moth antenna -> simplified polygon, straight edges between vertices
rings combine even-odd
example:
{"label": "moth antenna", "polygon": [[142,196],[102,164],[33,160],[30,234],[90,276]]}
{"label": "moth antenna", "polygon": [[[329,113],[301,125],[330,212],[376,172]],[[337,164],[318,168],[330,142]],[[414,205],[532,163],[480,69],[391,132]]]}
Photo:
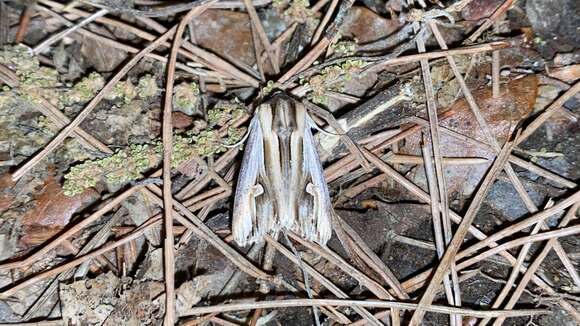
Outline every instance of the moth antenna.
{"label": "moth antenna", "polygon": [[318,131],[330,136],[337,136],[339,137],[344,135],[346,134],[342,134],[334,133],[324,130],[318,126],[312,118],[307,113],[307,117],[308,125],[312,128],[318,130]]}

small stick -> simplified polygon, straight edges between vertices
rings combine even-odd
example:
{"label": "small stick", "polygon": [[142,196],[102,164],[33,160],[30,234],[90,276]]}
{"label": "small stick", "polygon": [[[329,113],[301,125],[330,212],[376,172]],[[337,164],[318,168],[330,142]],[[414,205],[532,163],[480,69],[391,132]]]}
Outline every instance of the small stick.
{"label": "small stick", "polygon": [[306,100],[303,100],[307,109],[325,120],[340,136],[342,140],[348,148],[351,153],[363,168],[368,171],[372,171],[372,166],[364,157],[361,152],[359,148],[343,129],[331,113],[317,106]]}
{"label": "small stick", "polygon": [[[237,303],[223,304],[214,306],[198,307],[192,308],[186,311],[182,316],[205,314],[209,313],[234,311],[254,309],[262,309],[300,307],[314,305],[318,306],[325,305],[344,307],[348,306],[357,307],[382,308],[398,308],[408,310],[413,310],[418,308],[418,304],[392,301],[372,300],[350,300],[328,299],[289,299],[285,300],[267,301],[244,303]],[[430,305],[424,308],[430,312],[449,314],[456,314],[464,316],[471,316],[479,318],[492,317],[517,317],[546,314],[550,314],[550,311],[541,309],[513,310],[490,310],[486,311],[436,305]]]}
{"label": "small stick", "polygon": [[[441,244],[440,259],[443,255],[443,248],[447,246],[451,240],[452,235],[451,222],[449,215],[449,196],[443,168],[442,156],[440,148],[440,133],[435,96],[428,59],[421,59],[420,62],[427,102],[427,110],[428,114],[431,145],[431,150],[429,156],[425,156],[425,160],[430,160],[432,154],[434,159],[433,164],[435,175],[433,176],[437,186],[437,192],[431,207],[442,206],[433,213],[434,219],[441,219],[441,232],[443,242],[439,243]],[[447,279],[445,287],[448,297],[448,302],[453,305],[461,306],[461,296],[455,262],[450,263],[450,273],[443,279]],[[422,53],[426,52],[425,41],[421,35],[416,40],[418,52]],[[452,315],[450,322],[452,326],[463,324],[459,316]],[[415,22],[413,27],[416,34],[420,34],[420,28],[419,23]]]}
{"label": "small stick", "polygon": [[28,30],[29,25],[31,16],[33,12],[33,8],[31,7],[34,5],[25,5],[25,7],[22,12],[20,18],[19,25],[16,33],[14,42],[18,44],[18,43],[22,43],[26,34]]}
{"label": "small stick", "polygon": [[475,42],[480,35],[487,29],[504,13],[508,10],[515,1],[516,0],[506,0],[502,5],[498,7],[495,11],[489,18],[485,19],[485,22],[463,43],[471,43]]}
{"label": "small stick", "polygon": [[[485,158],[475,157],[442,157],[442,162],[444,166],[448,166],[477,165],[486,164],[490,162]],[[391,163],[406,164],[410,164],[423,165],[425,161],[424,157],[412,155],[398,154],[394,154],[385,159],[385,161]]]}
{"label": "small stick", "polygon": [[[244,4],[261,42],[269,59],[275,74],[280,73],[278,61],[276,57],[273,52],[273,48],[270,42],[262,24],[260,20],[253,4],[251,0],[243,0]],[[259,60],[259,56],[257,52],[256,56],[256,60]]]}
{"label": "small stick", "polygon": [[[288,237],[287,233],[284,231],[283,235],[285,239],[292,251],[298,262],[298,265],[303,274],[304,286],[305,289],[309,298],[310,299],[314,299],[309,279],[308,274],[305,269],[303,261],[299,253],[294,246]],[[318,310],[316,306],[312,306],[315,323],[317,326],[321,326],[320,321]]]}
{"label": "small stick", "polygon": [[90,23],[98,18],[103,16],[107,14],[109,10],[103,9],[84,19],[80,22],[50,37],[43,42],[39,44],[32,49],[33,54],[36,55],[40,54],[41,52],[52,44],[60,40],[71,33],[84,26]]}
{"label": "small stick", "polygon": [[[440,196],[437,181],[429,147],[423,143],[422,150],[425,163],[425,171],[427,179],[429,193],[431,201],[431,209],[432,221],[435,239],[436,250],[439,260],[443,256],[447,242],[441,221],[441,215],[440,208],[442,204],[439,199]],[[455,304],[455,298],[454,291],[456,287],[455,284],[451,285],[452,279],[449,277],[452,275],[448,274],[444,276],[443,281],[444,288],[448,303],[452,305],[460,306],[460,304]],[[450,325],[461,325],[462,323],[458,316],[452,315],[450,318]],[[452,272],[457,273],[455,266]]]}
{"label": "small stick", "polygon": [[393,65],[398,65],[418,61],[422,59],[436,59],[448,56],[452,56],[474,54],[508,48],[512,46],[509,42],[503,41],[497,41],[488,43],[447,50],[448,49],[443,50],[433,51],[394,58],[390,58],[383,60],[379,60],[372,63],[370,68],[367,69],[374,71],[383,69],[388,66]]}
{"label": "small stick", "polygon": [[173,210],[173,198],[171,188],[171,179],[173,136],[172,114],[173,108],[173,88],[175,77],[174,78],[178,49],[181,47],[182,37],[186,27],[194,16],[201,14],[207,8],[207,4],[199,7],[195,7],[188,12],[179,23],[174,36],[173,44],[168,62],[166,87],[162,123],[163,165],[162,169],[163,173],[163,193],[164,227],[165,234],[164,247],[164,265],[165,287],[165,310],[164,325],[169,326],[173,326],[176,320],[175,311],[175,272],[174,241],[172,212]]}
{"label": "small stick", "polygon": [[0,271],[26,267],[31,264],[45,256],[49,251],[57,247],[63,241],[67,239],[101,217],[115,207],[141,187],[137,186],[129,189],[114,198],[94,213],[84,219],[61,234],[55,239],[35,252],[31,255],[24,259],[19,260],[2,264],[0,264]]}
{"label": "small stick", "polygon": [[577,94],[580,90],[580,81],[577,82],[571,87],[548,107],[523,129],[522,134],[516,145],[518,145],[521,143],[537,130],[541,125],[555,113],[571,98]]}
{"label": "small stick", "polygon": [[335,10],[337,6],[338,2],[338,0],[332,0],[332,1],[327,10],[317,29],[316,30],[311,42],[311,46],[312,45],[316,44],[319,40],[327,24]]}
{"label": "small stick", "polygon": [[425,313],[424,307],[432,302],[438,287],[443,277],[448,269],[455,260],[455,257],[480,207],[491,186],[503,168],[516,141],[513,140],[506,143],[500,154],[493,163],[473,198],[471,203],[465,215],[448,246],[446,251],[439,264],[431,280],[419,302],[419,306],[411,318],[410,325],[419,325]]}
{"label": "small stick", "polygon": [[[510,162],[517,165],[556,183],[567,188],[573,189],[577,187],[576,183],[566,179],[546,169],[531,162],[522,159],[510,153],[509,160]],[[486,143],[480,141],[447,128],[441,127],[440,129],[442,133],[462,141],[493,151],[493,147]],[[425,126],[429,125],[427,121],[418,117],[411,117],[410,120],[415,123]]]}
{"label": "small stick", "polygon": [[495,233],[463,250],[462,252],[458,254],[458,259],[464,258],[476,252],[481,249],[490,245],[490,244],[522,230],[540,221],[542,221],[549,217],[554,215],[580,201],[580,191],[577,192],[562,200],[550,208],[538,212],[529,217],[502,230]]}
{"label": "small stick", "polygon": [[[308,265],[309,264],[304,264],[304,270],[306,271],[315,279],[328,289],[328,290],[339,298],[344,299],[349,299],[348,295],[315,269]],[[271,245],[278,251],[295,264],[299,264],[298,261],[299,258],[292,254],[292,252],[279,243],[269,235],[265,239],[267,243]],[[372,324],[377,325],[382,325],[382,323],[375,318],[372,314],[362,307],[353,307],[353,310],[360,314],[364,319],[369,320]]]}
{"label": "small stick", "polygon": [[[508,309],[512,308],[517,302],[532,277],[554,245],[557,241],[557,238],[551,238],[539,254],[535,258],[522,278],[520,282],[512,294],[506,305],[507,310]],[[580,206],[580,203],[576,203],[571,208],[559,224],[558,227],[563,227],[567,225],[571,219],[575,217],[577,211]],[[580,322],[580,314],[573,309],[571,315],[578,322]],[[499,317],[493,325],[501,325],[504,319]]]}
{"label": "small stick", "polygon": [[[501,306],[505,298],[508,294],[512,288],[519,274],[520,269],[524,262],[531,247],[532,242],[530,242],[524,245],[523,245],[517,257],[517,260],[504,286],[500,292],[495,299],[492,305],[492,309],[496,309]],[[530,234],[534,235],[538,233],[543,222],[537,222],[534,226]],[[478,324],[481,326],[485,326],[491,319],[484,319]],[[550,208],[555,203],[551,200],[549,200],[545,208]]]}
{"label": "small stick", "polygon": [[502,251],[510,249],[519,246],[534,242],[577,234],[580,233],[580,225],[574,225],[576,226],[567,227],[551,231],[539,233],[537,234],[523,237],[513,240],[507,242],[501,245],[487,250],[476,256],[466,260],[457,265],[461,268],[472,265],[498,253]]}
{"label": "small stick", "polygon": [[59,266],[35,275],[16,285],[10,287],[0,293],[0,298],[5,299],[13,295],[17,292],[27,287],[37,283],[45,279],[52,277],[77,266],[87,261],[97,257],[130,241],[139,237],[148,230],[162,223],[160,218],[156,219],[151,219],[147,222],[143,224],[129,235],[125,236],[118,240],[108,244],[92,252],[70,261]]}
{"label": "small stick", "polygon": [[497,50],[492,52],[492,97],[495,98],[499,98],[500,94],[500,57],[499,50]]}

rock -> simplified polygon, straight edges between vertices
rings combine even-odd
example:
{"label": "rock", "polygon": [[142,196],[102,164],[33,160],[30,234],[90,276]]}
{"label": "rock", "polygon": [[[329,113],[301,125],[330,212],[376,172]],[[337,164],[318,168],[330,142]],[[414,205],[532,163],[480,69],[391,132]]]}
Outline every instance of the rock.
{"label": "rock", "polygon": [[398,20],[390,20],[384,18],[365,7],[353,6],[349,13],[345,19],[342,29],[342,35],[351,38],[357,38],[358,42],[362,44],[376,41],[393,33],[399,28],[399,24]]}
{"label": "rock", "polygon": [[254,52],[251,30],[251,24],[248,15],[245,13],[226,10],[208,10],[193,20],[195,39],[195,43],[206,49],[208,49],[221,56],[225,59],[232,58],[239,60],[248,65],[252,65],[256,62]]}
{"label": "rock", "polygon": [[547,57],[552,57],[555,52],[568,52],[580,47],[580,3],[576,0],[555,0],[551,1],[539,0],[530,0],[526,2],[526,12],[531,25],[537,36],[535,40],[536,45],[542,54]]}
{"label": "rock", "polygon": [[60,295],[62,317],[66,324],[77,325],[101,325],[109,316],[114,310],[118,303],[117,293],[122,281],[109,271],[109,273],[100,275],[96,279],[78,281],[69,285],[65,284],[60,284],[59,297]]}
{"label": "rock", "polygon": [[478,21],[487,18],[492,15],[495,11],[505,0],[485,0],[483,1],[472,1],[467,4],[461,11],[461,15],[465,20],[474,21]]}
{"label": "rock", "polygon": [[83,37],[81,48],[81,54],[85,61],[85,63],[92,67],[97,71],[102,72],[110,72],[116,69],[127,57],[127,52],[122,51],[103,44],[103,43],[87,37]]}

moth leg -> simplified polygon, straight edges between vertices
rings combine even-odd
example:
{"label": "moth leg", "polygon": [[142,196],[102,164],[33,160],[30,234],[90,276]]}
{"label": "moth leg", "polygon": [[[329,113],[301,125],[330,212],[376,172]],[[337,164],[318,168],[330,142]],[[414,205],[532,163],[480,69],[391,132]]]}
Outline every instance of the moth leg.
{"label": "moth leg", "polygon": [[252,187],[251,187],[248,195],[251,203],[251,211],[250,215],[252,220],[252,224],[253,226],[257,226],[257,211],[256,198],[264,193],[264,189],[262,185],[258,184],[257,184]]}
{"label": "moth leg", "polygon": [[[329,112],[306,100],[303,100],[304,105],[308,110],[326,121],[337,133],[337,134],[345,144],[350,152],[364,169],[368,172],[372,171],[372,165],[364,156],[361,150],[358,146],[350,137],[330,112]],[[315,122],[309,117],[314,128],[316,126]]]}

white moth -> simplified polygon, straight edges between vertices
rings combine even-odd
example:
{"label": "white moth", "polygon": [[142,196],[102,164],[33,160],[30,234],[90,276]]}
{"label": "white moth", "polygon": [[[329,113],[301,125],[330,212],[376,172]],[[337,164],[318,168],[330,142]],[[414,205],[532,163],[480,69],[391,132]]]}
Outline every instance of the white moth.
{"label": "white moth", "polygon": [[258,107],[250,123],[247,142],[242,162],[234,199],[232,230],[235,241],[242,246],[261,241],[266,234],[276,236],[279,231],[293,230],[304,238],[325,245],[331,236],[331,219],[332,209],[327,186],[311,129],[317,127],[303,105],[280,91]]}

